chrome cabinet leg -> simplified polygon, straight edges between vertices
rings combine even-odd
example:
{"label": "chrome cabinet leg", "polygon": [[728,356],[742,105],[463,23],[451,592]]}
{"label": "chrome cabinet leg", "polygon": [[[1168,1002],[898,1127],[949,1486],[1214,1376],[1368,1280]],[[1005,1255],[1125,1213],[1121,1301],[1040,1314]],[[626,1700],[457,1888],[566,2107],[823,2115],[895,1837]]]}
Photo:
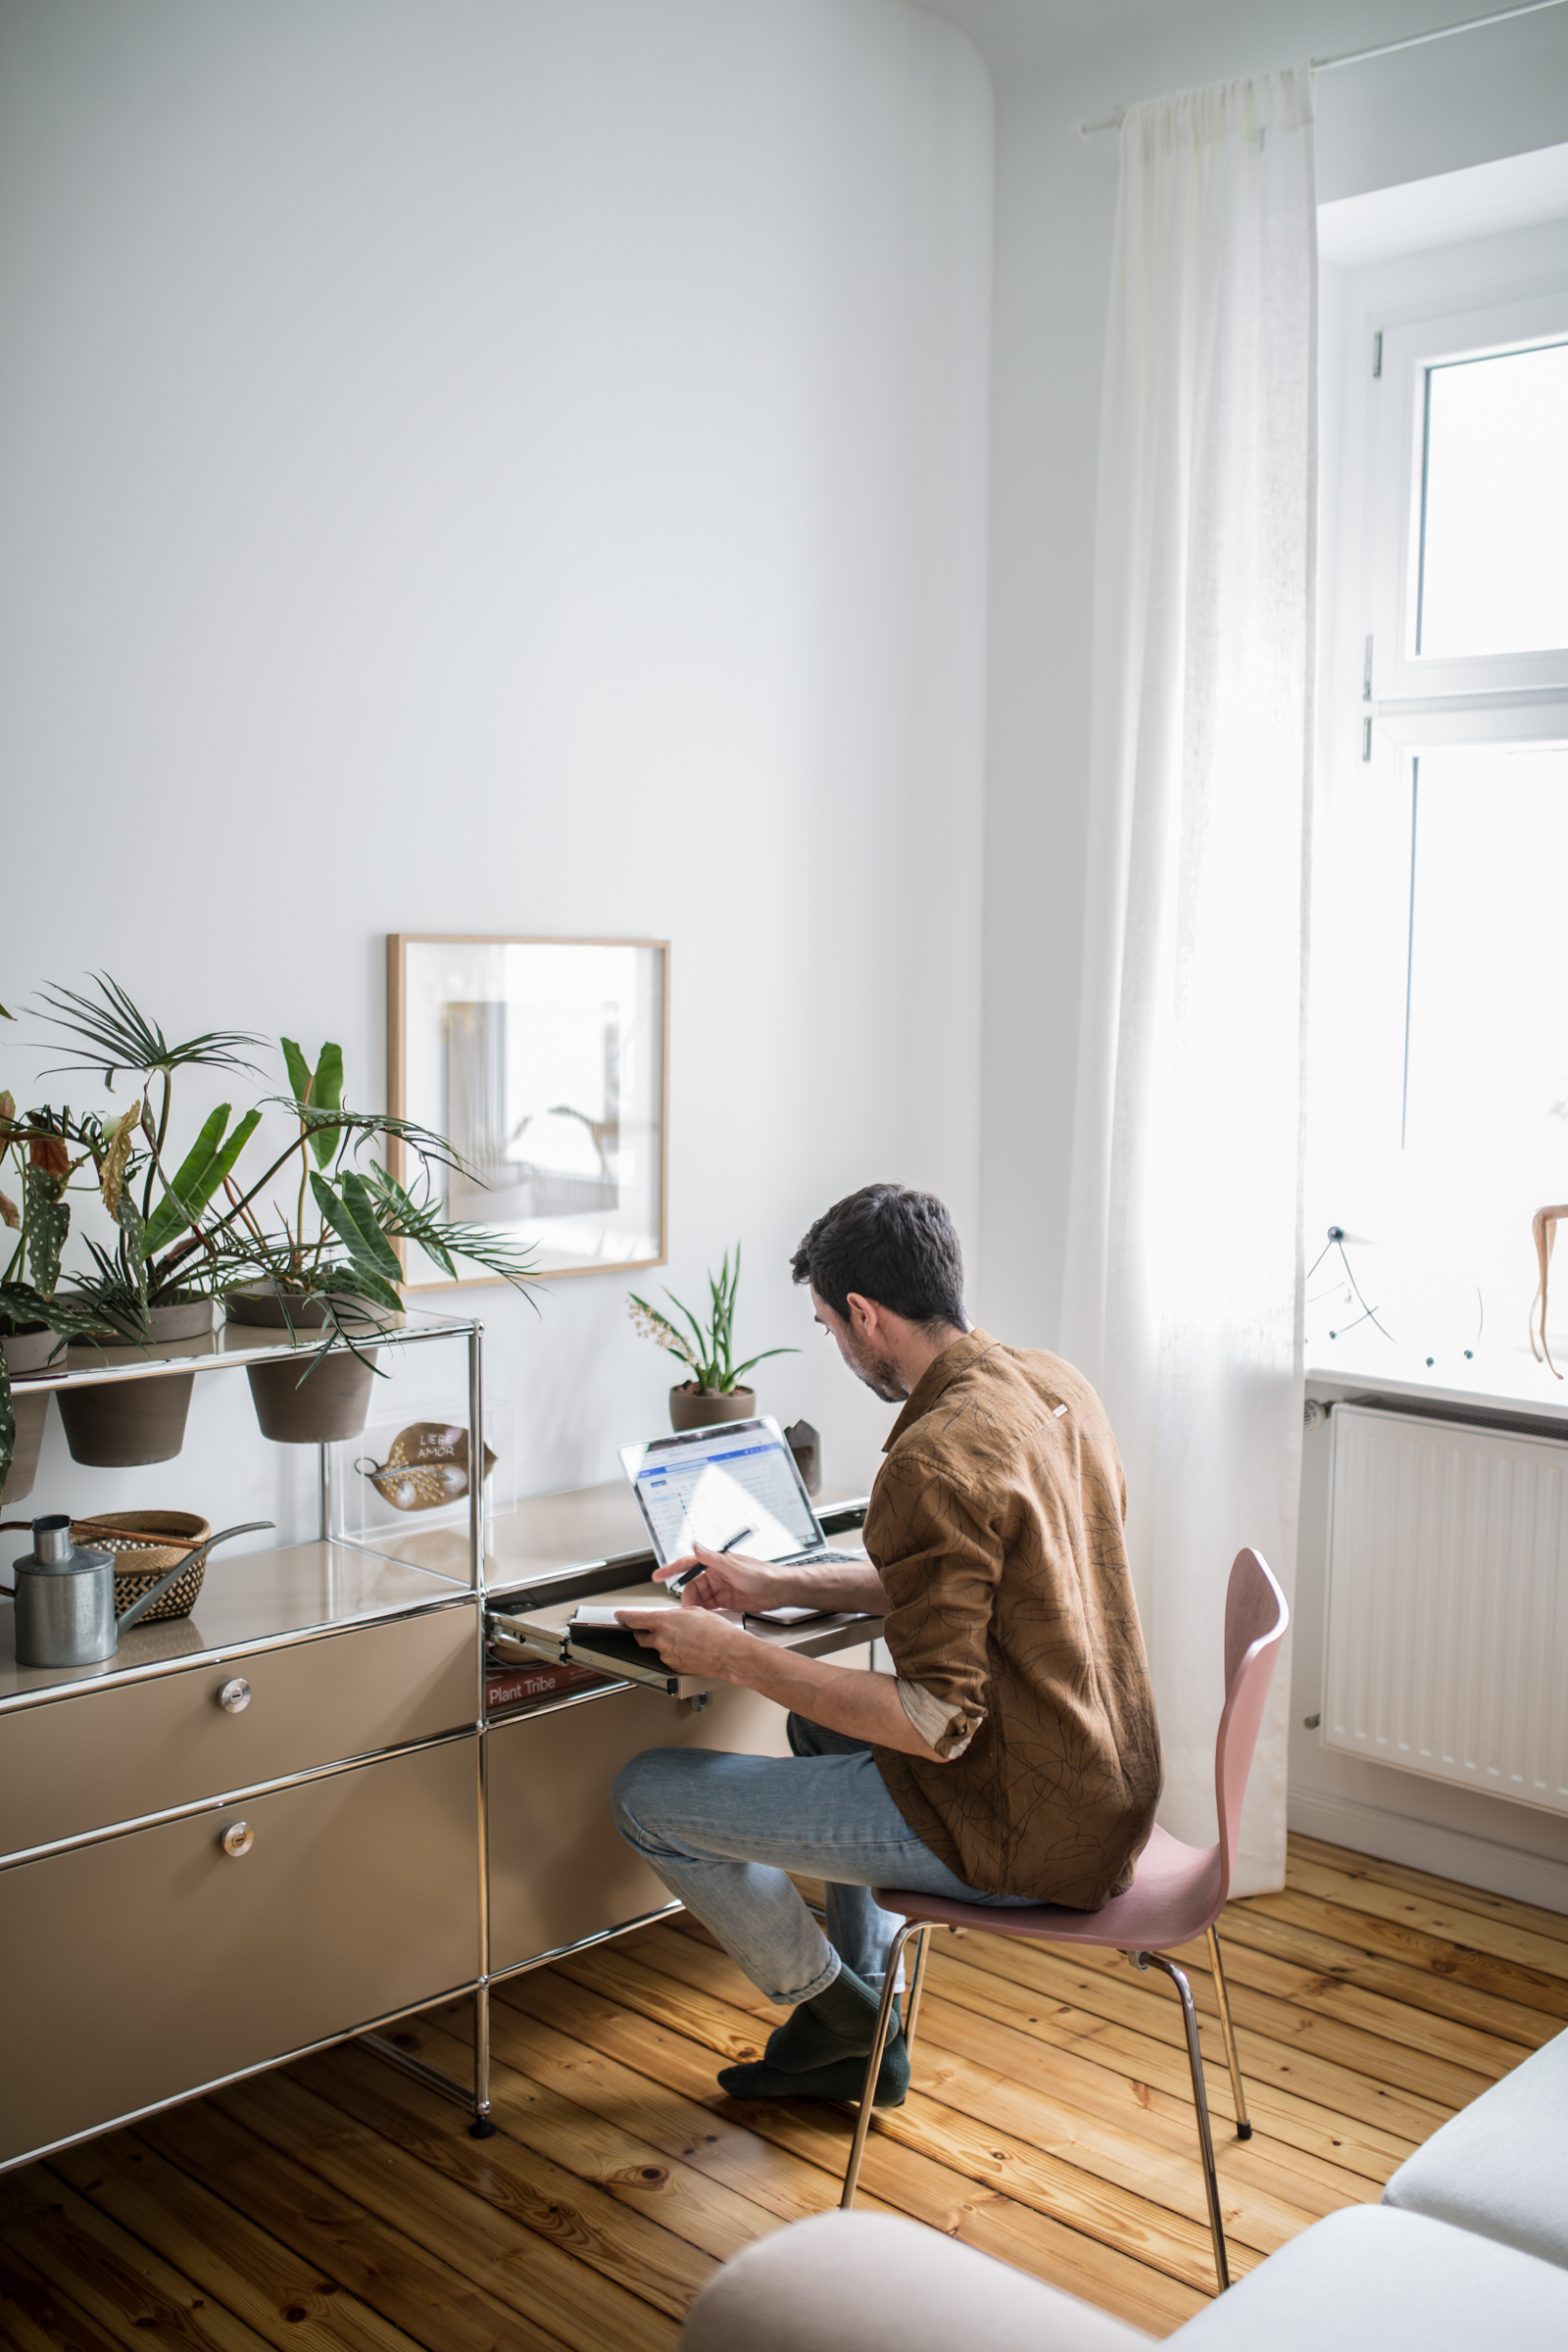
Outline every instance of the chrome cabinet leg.
{"label": "chrome cabinet leg", "polygon": [[1211,1973],[1215,1989],[1219,2017],[1233,2091],[1236,2119],[1236,2136],[1243,2140],[1250,2138],[1252,2129],[1249,2117],[1218,1936],[1215,1928],[1209,1927],[1207,1936]]}
{"label": "chrome cabinet leg", "polygon": [[469,2128],[469,2136],[481,2139],[496,2135],[497,2128],[491,2119],[490,2067],[490,1990],[488,1981],[477,1985],[474,1992],[474,2079],[473,2097],[474,2119]]}
{"label": "chrome cabinet leg", "polygon": [[1187,1975],[1180,1967],[1159,1954],[1141,1951],[1133,1955],[1135,1965],[1142,1971],[1153,1966],[1171,1980],[1181,2000],[1199,2132],[1218,2287],[1222,2293],[1230,2284],[1212,2137],[1196,2011]]}
{"label": "chrome cabinet leg", "polygon": [[911,1976],[909,2002],[911,2021],[918,1998],[920,1979],[923,1972],[925,1930],[920,1923],[906,1921],[897,1933],[889,1953],[873,2044],[868,2061],[852,2148],[839,2207],[846,2212],[853,2207],[861,2161],[873,2111],[874,2092],[887,2040],[895,1997],[898,1973],[905,1946],[911,1936],[919,1936],[922,1941]]}

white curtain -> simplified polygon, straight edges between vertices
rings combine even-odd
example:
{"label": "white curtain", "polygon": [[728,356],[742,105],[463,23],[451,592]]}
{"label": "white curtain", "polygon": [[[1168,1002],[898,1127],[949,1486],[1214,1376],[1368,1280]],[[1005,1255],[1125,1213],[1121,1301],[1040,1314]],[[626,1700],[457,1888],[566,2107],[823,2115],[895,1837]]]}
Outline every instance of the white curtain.
{"label": "white curtain", "polygon": [[[1096,579],[1093,766],[1085,973],[1062,1346],[1103,1395],[1125,1460],[1134,1567],[1167,1756],[1162,1825],[1195,1844],[1214,1838],[1213,1745],[1222,1696],[1223,1592],[1235,1550],[1251,1543],[1293,1589],[1302,1407],[1300,1183],[1305,931],[1303,900],[1311,721],[1314,545],[1315,209],[1309,74],[1303,68],[1135,106],[1125,117],[1102,410]],[[1288,1651],[1249,1788],[1238,1892],[1281,1885],[1284,1866]]]}

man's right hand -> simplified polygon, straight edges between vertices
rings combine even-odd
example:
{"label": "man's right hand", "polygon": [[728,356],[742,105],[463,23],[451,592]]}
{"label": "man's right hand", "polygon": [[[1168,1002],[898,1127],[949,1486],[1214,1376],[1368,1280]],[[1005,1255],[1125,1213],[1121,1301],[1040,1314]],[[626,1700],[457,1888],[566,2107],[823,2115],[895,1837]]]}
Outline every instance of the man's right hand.
{"label": "man's right hand", "polygon": [[655,1571],[654,1582],[666,1583],[696,1567],[701,1570],[678,1595],[680,1606],[757,1612],[788,1601],[793,1572],[744,1555],[715,1552],[698,1544],[692,1554]]}

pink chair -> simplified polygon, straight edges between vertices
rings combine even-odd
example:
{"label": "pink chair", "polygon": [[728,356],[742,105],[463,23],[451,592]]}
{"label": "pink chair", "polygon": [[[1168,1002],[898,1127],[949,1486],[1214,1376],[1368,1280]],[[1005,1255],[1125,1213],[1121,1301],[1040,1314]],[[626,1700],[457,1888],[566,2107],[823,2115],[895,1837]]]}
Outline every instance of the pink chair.
{"label": "pink chair", "polygon": [[1142,1971],[1153,1966],[1171,1979],[1181,1999],[1219,2289],[1230,2284],[1196,2012],[1187,1974],[1157,1947],[1184,1944],[1205,1934],[1237,2114],[1237,2137],[1251,2136],[1215,1925],[1228,1897],[1248,1774],[1290,1610],[1282,1590],[1260,1555],[1249,1547],[1238,1554],[1230,1574],[1225,1616],[1225,1699],[1216,1740],[1215,1780],[1219,1838],[1211,1849],[1192,1849],[1156,1827],[1138,1861],[1134,1886],[1097,1911],[1086,1913],[1050,1905],[1004,1909],[953,1901],[894,1888],[873,1889],[878,1905],[905,1918],[891,1949],[876,2033],[841,2200],[842,2210],[852,2207],[871,2116],[873,2091],[888,2032],[899,1965],[908,1939],[918,1938],[909,1980],[906,2036],[913,2047],[929,1931],[937,1925],[1029,1940],[1118,1948]]}

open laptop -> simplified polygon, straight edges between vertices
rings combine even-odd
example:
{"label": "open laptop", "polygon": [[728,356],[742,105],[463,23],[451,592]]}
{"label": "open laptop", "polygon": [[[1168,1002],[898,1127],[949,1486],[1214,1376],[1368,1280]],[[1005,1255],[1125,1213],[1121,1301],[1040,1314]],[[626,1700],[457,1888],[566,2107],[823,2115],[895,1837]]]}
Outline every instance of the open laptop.
{"label": "open laptop", "polygon": [[812,1565],[858,1560],[863,1555],[830,1548],[786,1440],[774,1418],[760,1417],[697,1429],[622,1448],[620,1456],[661,1567],[689,1554],[697,1542],[715,1551],[729,1550],[777,1565]]}

